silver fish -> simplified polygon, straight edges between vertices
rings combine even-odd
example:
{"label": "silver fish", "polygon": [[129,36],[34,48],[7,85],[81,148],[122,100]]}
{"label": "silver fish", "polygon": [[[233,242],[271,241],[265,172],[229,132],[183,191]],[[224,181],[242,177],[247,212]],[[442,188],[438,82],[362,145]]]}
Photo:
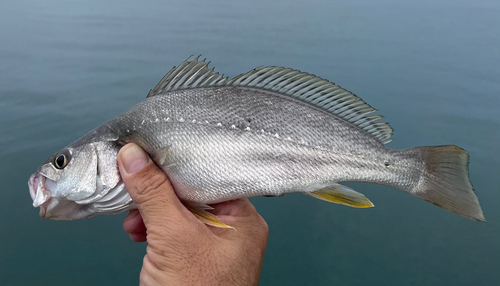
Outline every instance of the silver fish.
{"label": "silver fish", "polygon": [[148,95],[147,99],[95,129],[49,158],[28,181],[34,207],[40,207],[40,216],[63,220],[87,218],[100,214],[115,214],[136,208],[125,188],[118,171],[116,162],[118,150],[127,142],[135,142],[147,151],[169,177],[179,198],[205,223],[225,227],[216,217],[206,218],[208,205],[233,199],[257,196],[278,196],[293,192],[301,192],[323,200],[355,207],[373,207],[372,203],[363,195],[339,183],[351,181],[376,183],[391,186],[434,204],[456,214],[475,220],[484,221],[483,213],[469,179],[468,171],[469,155],[464,149],[453,145],[445,146],[418,147],[404,150],[392,150],[383,145],[390,141],[393,130],[387,123],[380,122],[381,116],[372,114],[375,110],[354,94],[324,79],[295,70],[275,66],[258,68],[230,80],[209,68],[205,60],[199,62],[198,57],[173,68]]}

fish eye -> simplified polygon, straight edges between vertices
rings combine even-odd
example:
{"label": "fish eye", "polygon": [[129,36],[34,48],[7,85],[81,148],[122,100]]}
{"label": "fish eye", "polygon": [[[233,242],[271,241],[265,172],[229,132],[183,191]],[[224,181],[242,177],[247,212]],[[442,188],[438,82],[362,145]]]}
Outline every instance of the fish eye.
{"label": "fish eye", "polygon": [[57,169],[61,169],[65,168],[68,164],[70,160],[69,159],[69,154],[64,154],[67,152],[62,152],[64,153],[59,153],[59,154],[55,156],[53,163],[54,165]]}

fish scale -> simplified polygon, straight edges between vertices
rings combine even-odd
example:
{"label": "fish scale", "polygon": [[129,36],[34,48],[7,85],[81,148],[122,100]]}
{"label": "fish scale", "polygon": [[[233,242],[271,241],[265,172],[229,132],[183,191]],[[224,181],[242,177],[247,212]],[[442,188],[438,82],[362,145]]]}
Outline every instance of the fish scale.
{"label": "fish scale", "polygon": [[[182,120],[188,123],[194,119],[197,123],[212,126],[217,126],[232,129],[233,124],[237,129],[264,133],[290,139],[296,142],[307,145],[329,147],[333,150],[338,150],[358,152],[367,149],[367,145],[379,148],[384,145],[379,141],[367,135],[362,131],[322,112],[296,102],[261,92],[249,89],[240,89],[232,88],[216,88],[185,90],[176,92],[170,92],[168,97],[156,97],[144,102],[120,116],[117,121],[130,122],[142,121],[143,117],[147,119],[152,116],[161,119],[167,117],[178,122]],[[165,130],[166,126],[159,120],[146,127],[141,127],[139,131],[144,133],[151,132],[157,133]],[[156,108],[165,112],[160,114]]]}

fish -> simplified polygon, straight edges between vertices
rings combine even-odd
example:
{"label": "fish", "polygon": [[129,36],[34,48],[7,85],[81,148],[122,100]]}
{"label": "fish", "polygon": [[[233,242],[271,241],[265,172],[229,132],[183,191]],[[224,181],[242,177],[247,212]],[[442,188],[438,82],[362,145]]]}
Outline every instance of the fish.
{"label": "fish", "polygon": [[387,148],[385,144],[391,141],[393,130],[372,107],[355,94],[325,79],[297,70],[276,66],[260,67],[230,79],[208,67],[210,62],[199,57],[189,58],[166,74],[144,100],[125,112],[99,126],[47,159],[30,178],[28,184],[34,207],[40,207],[40,217],[62,220],[84,219],[103,214],[116,214],[137,208],[128,193],[118,171],[117,155],[121,147],[130,142],[140,145],[167,175],[180,199],[194,215],[207,224],[220,227],[229,227],[209,212],[211,204],[232,200],[257,196],[281,196],[288,193],[301,192],[321,200],[357,208],[367,208],[375,206],[367,197],[342,183],[347,182],[364,182],[386,185],[403,191],[458,215],[477,221],[486,220],[469,178],[469,155],[463,148],[453,145],[418,147],[401,150]]}

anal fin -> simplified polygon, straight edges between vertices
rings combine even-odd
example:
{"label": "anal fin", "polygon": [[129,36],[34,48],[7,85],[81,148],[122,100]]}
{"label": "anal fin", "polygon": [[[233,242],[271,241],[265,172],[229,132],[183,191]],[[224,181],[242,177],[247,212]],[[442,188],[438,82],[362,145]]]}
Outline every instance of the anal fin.
{"label": "anal fin", "polygon": [[334,185],[321,189],[311,192],[306,192],[306,194],[319,199],[330,202],[344,205],[357,208],[365,208],[374,207],[373,203],[362,194],[353,190],[348,187],[338,184],[334,184]]}
{"label": "anal fin", "polygon": [[208,225],[221,228],[231,228],[235,230],[237,230],[235,228],[221,222],[218,218],[218,217],[211,213],[206,210],[212,208],[208,206],[205,207],[200,205],[196,205],[191,203],[187,203],[185,202],[184,204],[187,209],[197,218],[202,222]]}

